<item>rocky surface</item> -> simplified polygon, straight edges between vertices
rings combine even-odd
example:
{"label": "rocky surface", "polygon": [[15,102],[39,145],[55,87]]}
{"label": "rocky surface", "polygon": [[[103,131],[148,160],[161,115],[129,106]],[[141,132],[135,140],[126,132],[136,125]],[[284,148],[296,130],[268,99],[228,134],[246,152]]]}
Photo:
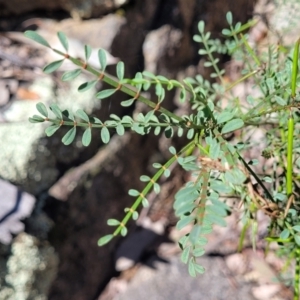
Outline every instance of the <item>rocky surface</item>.
{"label": "rocky surface", "polygon": [[5,16],[15,14],[22,14],[36,10],[42,10],[40,9],[51,11],[60,10],[58,9],[64,10],[68,12],[75,18],[88,18],[94,16],[98,17],[104,14],[112,11],[129,2],[128,0],[87,0],[56,0],[50,1],[38,0],[34,1],[4,0],[0,0],[0,15]]}

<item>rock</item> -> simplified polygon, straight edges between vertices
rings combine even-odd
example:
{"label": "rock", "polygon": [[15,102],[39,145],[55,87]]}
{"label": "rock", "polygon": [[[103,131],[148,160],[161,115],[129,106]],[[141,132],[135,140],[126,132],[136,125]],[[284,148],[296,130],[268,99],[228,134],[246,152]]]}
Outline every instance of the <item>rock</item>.
{"label": "rock", "polygon": [[156,238],[164,233],[165,227],[163,223],[159,221],[154,223],[147,217],[143,219],[143,224],[133,232],[128,235],[120,244],[116,251],[115,258],[116,261],[115,266],[116,271],[123,271],[131,268],[139,262],[142,256],[150,245],[153,244]]}
{"label": "rock", "polygon": [[[51,233],[50,238],[55,245],[60,257],[59,273],[50,290],[49,299],[53,300],[70,299],[74,300],[93,299],[99,294],[99,288],[102,288],[115,272],[114,267],[113,252],[120,237],[114,239],[107,245],[103,247],[98,247],[97,242],[100,237],[110,233],[114,230],[107,225],[107,219],[111,218],[122,219],[124,215],[124,208],[131,206],[135,199],[127,194],[129,188],[142,189],[143,185],[138,179],[145,168],[145,164],[148,156],[156,146],[152,139],[147,139],[132,133],[127,133],[121,137],[115,136],[110,144],[100,150],[103,155],[97,155],[98,161],[94,160],[92,164],[79,179],[73,192],[69,194],[67,201],[53,203],[53,218],[55,225]],[[129,229],[134,227],[130,221]],[[141,147],[148,151],[140,151]]]}
{"label": "rock", "polygon": [[10,233],[16,234],[24,230],[24,224],[20,221],[24,219],[24,218],[29,217],[33,209],[36,200],[33,196],[27,193],[23,192],[15,186],[5,181],[0,179],[0,238],[0,242],[4,244],[9,244],[12,238]]}
{"label": "rock", "polygon": [[[45,129],[51,123],[30,124],[27,119],[38,112],[35,107],[37,100],[13,100],[10,105],[0,114],[6,122],[0,125],[0,139],[6,142],[0,154],[0,176],[5,179],[21,186],[28,192],[36,195],[50,188],[60,175],[59,169],[61,165],[65,166],[91,158],[101,144],[99,136],[99,131],[93,130],[93,139],[89,148],[83,147],[81,141],[82,131],[78,134],[74,142],[69,146],[62,145],[61,139],[70,127],[66,127],[59,130],[49,139],[45,134]],[[91,74],[82,73],[79,77],[67,83],[61,82],[57,87],[55,77],[45,76],[38,77],[28,89],[38,95],[39,101],[48,106],[55,101],[63,109],[71,109],[74,113],[81,108],[89,114],[93,113],[102,120],[108,118],[109,101],[106,101],[101,108],[101,102],[95,97],[99,84],[84,93],[78,93],[78,87],[81,83],[95,79]],[[57,40],[56,31],[63,30],[79,43],[79,52],[84,50],[84,42],[95,47],[97,41],[105,40],[101,45],[108,50],[115,36],[124,22],[124,18],[116,16],[107,16],[101,20],[94,20],[88,21],[82,26],[73,20],[67,20],[61,25],[54,21],[37,19],[33,22],[39,22],[42,30],[47,33],[50,40]],[[123,110],[119,106],[115,112]],[[103,28],[112,28],[109,32]],[[90,35],[82,34],[89,31]],[[101,27],[102,29],[94,30]]]}
{"label": "rock", "polygon": [[217,299],[221,300],[234,299],[253,300],[255,299],[251,294],[251,285],[247,285],[241,277],[235,277],[230,274],[222,258],[216,257],[202,257],[199,261],[206,269],[205,273],[194,278],[189,275],[187,270],[187,266],[180,261],[179,257],[173,257],[167,262],[158,262],[153,256],[147,264],[155,266],[151,268],[142,265],[128,284],[127,290],[114,297],[113,300],[138,300],[142,299],[157,300],[182,300]]}
{"label": "rock", "polygon": [[[3,114],[7,122],[0,125],[0,139],[6,142],[0,153],[0,176],[5,179],[20,185],[26,191],[35,195],[47,189],[54,183],[58,176],[57,164],[61,163],[66,164],[78,158],[83,149],[82,144],[80,147],[80,137],[77,137],[77,142],[68,147],[64,146],[60,141],[66,130],[61,130],[51,138],[47,138],[44,131],[47,126],[45,123],[41,124],[30,124],[27,118],[37,113],[35,106],[37,102],[30,100],[23,100],[19,101],[14,101],[10,107]],[[71,107],[74,112],[79,108],[84,109],[88,114],[98,107],[94,95],[96,91],[95,88],[90,90],[82,97],[76,90],[80,83],[82,83],[85,77],[81,77],[76,80],[72,81],[70,91],[62,89],[57,91],[57,96],[54,95],[54,81],[50,78],[45,78],[37,79],[32,86],[32,90],[36,91],[41,97],[40,101],[46,104],[50,105],[56,97],[59,105],[62,109]]]}
{"label": "rock", "polygon": [[15,238],[11,247],[11,253],[5,266],[3,259],[0,264],[0,299],[6,300],[15,299],[21,300],[32,299],[37,299],[46,300],[51,283],[56,275],[58,260],[57,254],[55,253],[54,248],[45,242],[41,242],[35,238],[25,233],[21,233]]}
{"label": "rock", "polygon": [[56,0],[50,1],[40,0],[32,1],[6,0],[0,0],[0,4],[1,10],[0,15],[5,16],[3,15],[22,14],[36,10],[42,10],[53,11],[61,9],[66,11],[70,13],[74,18],[88,18],[94,16],[94,17],[102,15],[116,9],[130,1],[126,0],[62,0]]}

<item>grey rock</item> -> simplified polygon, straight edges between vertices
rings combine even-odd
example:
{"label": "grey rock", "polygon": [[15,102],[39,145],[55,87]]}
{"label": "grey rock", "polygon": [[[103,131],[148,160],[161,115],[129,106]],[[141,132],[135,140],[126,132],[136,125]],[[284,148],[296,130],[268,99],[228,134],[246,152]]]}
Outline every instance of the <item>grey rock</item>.
{"label": "grey rock", "polygon": [[150,268],[146,266],[142,266],[137,272],[129,283],[126,291],[113,298],[113,300],[138,300],[142,299],[153,300],[221,300],[235,299],[252,300],[256,299],[250,293],[251,285],[244,282],[242,278],[238,278],[231,276],[227,268],[223,259],[218,257],[202,257],[199,261],[206,269],[206,273],[193,279],[188,273],[187,266],[180,261],[179,257],[172,257],[168,263],[155,261],[150,263],[154,264],[155,268]]}
{"label": "grey rock", "polygon": [[[45,128],[51,124],[32,124],[28,122],[28,117],[38,113],[35,107],[36,103],[29,101],[22,100],[13,102],[9,109],[4,112],[5,119],[9,122],[0,124],[0,140],[2,141],[0,155],[0,175],[2,178],[22,186],[28,193],[37,194],[47,189],[54,183],[58,176],[57,163],[69,163],[80,155],[83,147],[80,141],[80,136],[77,137],[77,142],[68,147],[64,146],[60,140],[65,132],[61,129],[51,138],[46,138]],[[76,90],[78,86],[86,77],[83,75],[70,83],[70,92],[62,88],[57,91],[56,100],[61,109],[70,108],[75,112],[79,108],[84,109],[88,114],[98,107],[94,95],[96,91],[95,88],[86,92],[83,98]],[[50,105],[55,98],[54,89],[54,83],[52,79],[44,77],[35,81],[31,89],[35,91],[42,97],[41,102]]]}
{"label": "grey rock", "polygon": [[9,244],[12,239],[11,233],[16,234],[24,230],[24,224],[20,221],[29,216],[33,209],[36,200],[33,196],[25,192],[23,192],[15,186],[5,181],[0,179],[0,242],[4,244]]}
{"label": "grey rock", "polygon": [[12,300],[16,299],[21,300],[33,299],[46,300],[51,283],[56,275],[58,262],[58,257],[53,248],[47,242],[41,242],[35,238],[25,233],[20,233],[15,239],[11,247],[11,253],[7,261],[1,259],[0,268],[1,279],[0,282],[0,299],[5,300]]}
{"label": "grey rock", "polygon": [[76,18],[87,18],[93,16],[99,16],[106,13],[118,8],[123,5],[130,1],[126,0],[63,0],[54,0],[50,1],[40,0],[31,1],[29,0],[25,1],[13,0],[0,0],[0,4],[1,10],[0,15],[23,14],[35,10],[42,9],[50,11],[58,10],[59,9],[63,9],[71,13],[72,16]]}

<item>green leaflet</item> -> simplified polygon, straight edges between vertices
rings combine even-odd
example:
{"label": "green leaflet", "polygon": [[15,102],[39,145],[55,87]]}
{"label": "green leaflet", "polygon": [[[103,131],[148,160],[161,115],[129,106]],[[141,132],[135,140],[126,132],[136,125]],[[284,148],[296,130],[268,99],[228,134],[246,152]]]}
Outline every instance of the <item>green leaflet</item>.
{"label": "green leaflet", "polygon": [[67,52],[68,52],[69,48],[68,41],[66,35],[62,32],[58,32],[57,35],[62,45]]}
{"label": "green leaflet", "polygon": [[75,126],[72,128],[66,133],[62,139],[63,144],[65,145],[69,145],[74,141],[76,133],[76,128]]}
{"label": "green leaflet", "polygon": [[38,43],[46,47],[51,48],[51,46],[49,44],[44,38],[34,31],[28,30],[29,31],[25,31],[24,35],[28,38],[33,40]]}

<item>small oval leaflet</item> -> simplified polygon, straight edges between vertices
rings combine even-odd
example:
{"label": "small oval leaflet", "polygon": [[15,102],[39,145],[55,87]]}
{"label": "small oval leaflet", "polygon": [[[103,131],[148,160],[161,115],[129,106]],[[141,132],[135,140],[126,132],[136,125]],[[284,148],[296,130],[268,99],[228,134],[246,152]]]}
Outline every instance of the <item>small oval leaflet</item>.
{"label": "small oval leaflet", "polygon": [[227,12],[226,17],[226,19],[229,25],[233,24],[232,23],[232,14],[229,10],[229,12]]}
{"label": "small oval leaflet", "polygon": [[190,247],[186,247],[183,251],[181,255],[181,261],[186,264],[188,261],[189,256],[190,252]]}
{"label": "small oval leaflet", "polygon": [[36,107],[39,112],[40,112],[40,114],[47,118],[48,116],[48,111],[46,107],[43,103],[39,102],[40,103],[37,103]]}
{"label": "small oval leaflet", "polygon": [[82,137],[82,144],[87,147],[91,142],[91,137],[92,139],[91,133],[91,129],[89,126],[84,132],[83,136]]}
{"label": "small oval leaflet", "polygon": [[52,136],[60,127],[60,125],[54,124],[50,126],[45,129],[45,132],[48,137]]}
{"label": "small oval leaflet", "polygon": [[105,50],[101,49],[99,49],[98,53],[98,57],[100,64],[102,72],[103,71],[105,71],[107,64],[106,54]]}
{"label": "small oval leaflet", "polygon": [[78,91],[80,92],[84,92],[94,87],[96,84],[98,80],[94,80],[92,81],[86,82],[82,84],[78,87]]}
{"label": "small oval leaflet", "polygon": [[295,231],[300,232],[300,225],[296,225],[292,227]]}
{"label": "small oval leaflet", "polygon": [[45,121],[45,119],[38,115],[33,115],[33,116],[29,118],[29,122],[32,123],[40,123]]}
{"label": "small oval leaflet", "polygon": [[180,230],[182,229],[189,224],[194,221],[194,217],[192,216],[185,216],[180,220],[178,221],[176,225],[176,229]]}
{"label": "small oval leaflet", "polygon": [[73,141],[75,137],[76,133],[76,126],[73,127],[67,132],[62,139],[63,144],[66,145],[70,145]]}
{"label": "small oval leaflet", "polygon": [[205,254],[205,250],[202,248],[196,248],[193,250],[193,254],[195,257],[199,257],[204,255]]}
{"label": "small oval leaflet", "polygon": [[109,97],[115,93],[117,91],[114,89],[105,89],[107,90],[103,90],[99,92],[96,94],[96,98],[100,99],[104,99]]}
{"label": "small oval leaflet", "polygon": [[27,30],[29,31],[25,31],[24,35],[28,38],[33,40],[38,43],[49,48],[51,48],[51,47],[47,41],[37,33],[35,31]]}
{"label": "small oval leaflet", "polygon": [[116,68],[117,74],[118,79],[121,80],[124,78],[124,62],[120,61],[117,64]]}
{"label": "small oval leaflet", "polygon": [[113,234],[108,234],[110,235],[107,235],[103,237],[98,240],[98,246],[102,246],[110,242],[113,238],[114,237]]}
{"label": "small oval leaflet", "polygon": [[201,226],[197,224],[195,225],[194,225],[190,233],[190,234],[189,238],[191,243],[193,244],[191,245],[195,245],[196,244],[198,239],[200,238],[201,230]]}
{"label": "small oval leaflet", "polygon": [[135,197],[140,195],[140,194],[137,190],[133,189],[130,189],[128,192],[129,195]]}
{"label": "small oval leaflet", "polygon": [[280,239],[284,239],[283,240],[287,239],[290,235],[290,233],[288,229],[284,229],[280,234]]}
{"label": "small oval leaflet", "polygon": [[103,127],[101,130],[101,139],[103,143],[107,144],[109,142],[110,138],[110,134],[108,129],[106,128],[108,127]]}
{"label": "small oval leaflet", "polygon": [[243,127],[244,125],[244,123],[242,119],[234,119],[225,124],[223,128],[222,129],[221,133],[224,134],[229,132],[234,131]]}
{"label": "small oval leaflet", "polygon": [[92,50],[91,46],[87,45],[84,46],[85,58],[87,62],[90,57],[92,52]]}
{"label": "small oval leaflet", "polygon": [[112,226],[118,226],[120,223],[121,222],[115,219],[108,219],[107,221],[107,225]]}
{"label": "small oval leaflet", "polygon": [[116,130],[117,134],[121,136],[124,135],[125,131],[125,129],[123,125],[119,123],[116,128]]}
{"label": "small oval leaflet", "polygon": [[63,74],[61,78],[63,82],[64,81],[69,81],[74,79],[80,75],[81,73],[81,69],[76,69],[74,70],[68,71]]}
{"label": "small oval leaflet", "polygon": [[217,124],[221,124],[226,122],[232,119],[234,115],[234,113],[229,111],[224,110],[224,111],[221,112],[217,117]]}
{"label": "small oval leaflet", "polygon": [[132,105],[134,101],[134,99],[128,99],[130,100],[126,100],[121,102],[121,106],[126,107],[128,107]]}
{"label": "small oval leaflet", "polygon": [[68,41],[66,35],[62,32],[58,32],[57,34],[60,41],[65,50],[68,52]]}
{"label": "small oval leaflet", "polygon": [[198,24],[198,29],[200,33],[204,33],[204,28],[205,24],[204,21],[200,21]]}
{"label": "small oval leaflet", "polygon": [[82,109],[78,109],[76,112],[76,115],[83,120],[87,122],[89,122],[89,117]]}
{"label": "small oval leaflet", "polygon": [[121,230],[121,234],[123,237],[126,236],[128,231],[126,227],[123,227]]}
{"label": "small oval leaflet", "polygon": [[60,60],[52,62],[44,67],[43,71],[45,72],[43,73],[50,74],[58,69],[62,64],[64,60],[63,58],[62,60]]}
{"label": "small oval leaflet", "polygon": [[149,203],[147,199],[145,198],[143,198],[142,201],[142,206],[145,208],[149,207]]}
{"label": "small oval leaflet", "polygon": [[188,265],[188,271],[190,276],[192,277],[196,277],[196,274],[195,267],[194,263],[192,259],[190,259]]}
{"label": "small oval leaflet", "polygon": [[51,110],[55,115],[58,119],[62,119],[62,114],[61,110],[56,103],[54,103],[50,105],[50,108]]}

